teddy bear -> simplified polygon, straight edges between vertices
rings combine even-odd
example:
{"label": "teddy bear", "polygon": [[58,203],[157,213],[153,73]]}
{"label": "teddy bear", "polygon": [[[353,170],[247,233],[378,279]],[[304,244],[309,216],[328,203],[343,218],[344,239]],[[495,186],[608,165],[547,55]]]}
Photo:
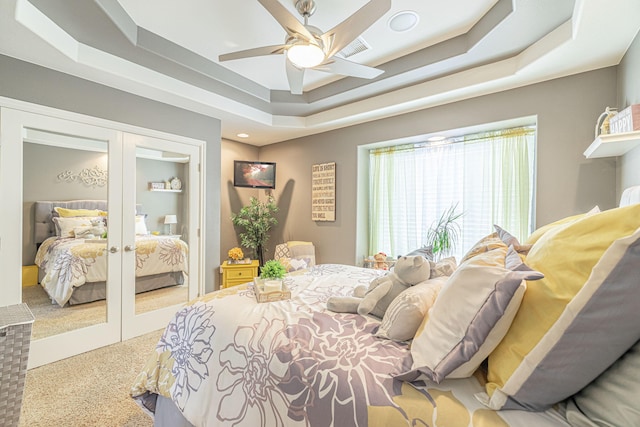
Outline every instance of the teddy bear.
{"label": "teddy bear", "polygon": [[374,264],[373,268],[376,269],[388,270],[388,266],[386,262],[387,256],[384,252],[380,252],[373,256],[373,257],[375,261]]}
{"label": "teddy bear", "polygon": [[430,278],[431,268],[429,261],[421,256],[403,256],[398,259],[392,271],[386,275],[376,278],[370,282],[369,286],[358,286],[354,291],[354,297],[330,297],[327,302],[327,307],[330,311],[345,313],[357,313],[363,315],[370,314],[382,319],[390,303],[403,291]]}

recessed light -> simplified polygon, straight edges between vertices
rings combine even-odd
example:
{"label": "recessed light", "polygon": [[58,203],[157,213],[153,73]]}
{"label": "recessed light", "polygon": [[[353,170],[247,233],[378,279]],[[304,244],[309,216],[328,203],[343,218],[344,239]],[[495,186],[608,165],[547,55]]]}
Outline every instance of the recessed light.
{"label": "recessed light", "polygon": [[245,133],[239,133],[238,132],[237,137],[244,138],[248,138],[249,136],[249,134]]}
{"label": "recessed light", "polygon": [[390,29],[396,32],[404,32],[408,31],[412,29],[417,25],[419,21],[419,17],[417,13],[413,11],[402,11],[393,15],[388,21],[388,25]]}

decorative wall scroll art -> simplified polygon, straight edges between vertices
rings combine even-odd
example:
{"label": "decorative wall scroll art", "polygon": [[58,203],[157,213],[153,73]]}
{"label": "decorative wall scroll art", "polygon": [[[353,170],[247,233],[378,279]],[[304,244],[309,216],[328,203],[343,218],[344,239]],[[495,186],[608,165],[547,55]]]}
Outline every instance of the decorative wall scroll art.
{"label": "decorative wall scroll art", "polygon": [[331,163],[317,164],[312,166],[312,221],[335,221],[335,206],[336,184],[336,162]]}
{"label": "decorative wall scroll art", "polygon": [[94,168],[85,168],[77,174],[69,170],[64,171],[58,174],[57,177],[58,181],[73,182],[80,182],[88,186],[96,187],[97,186],[102,187],[106,185],[108,180],[108,171],[104,170],[97,166],[92,167]]}

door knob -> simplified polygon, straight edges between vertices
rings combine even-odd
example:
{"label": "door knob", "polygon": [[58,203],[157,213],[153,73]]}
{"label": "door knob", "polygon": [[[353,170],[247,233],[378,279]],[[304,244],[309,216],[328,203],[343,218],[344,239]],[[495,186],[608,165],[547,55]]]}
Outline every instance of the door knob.
{"label": "door knob", "polygon": [[126,252],[136,251],[136,247],[131,245],[126,245],[125,248],[124,248]]}
{"label": "door knob", "polygon": [[119,248],[115,246],[112,247],[108,250],[112,253],[117,253],[119,250]]}

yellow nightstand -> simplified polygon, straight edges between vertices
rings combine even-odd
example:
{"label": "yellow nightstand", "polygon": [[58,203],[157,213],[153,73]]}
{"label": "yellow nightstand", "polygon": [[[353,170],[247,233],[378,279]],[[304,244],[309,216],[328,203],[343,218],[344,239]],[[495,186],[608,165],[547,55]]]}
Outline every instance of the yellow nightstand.
{"label": "yellow nightstand", "polygon": [[245,264],[228,264],[227,260],[221,264],[222,278],[221,288],[226,288],[232,286],[234,286],[253,281],[253,278],[258,276],[258,268],[259,264],[258,260],[252,260],[251,263]]}
{"label": "yellow nightstand", "polygon": [[36,285],[38,282],[38,267],[35,265],[29,265],[25,266],[22,266],[22,287]]}

